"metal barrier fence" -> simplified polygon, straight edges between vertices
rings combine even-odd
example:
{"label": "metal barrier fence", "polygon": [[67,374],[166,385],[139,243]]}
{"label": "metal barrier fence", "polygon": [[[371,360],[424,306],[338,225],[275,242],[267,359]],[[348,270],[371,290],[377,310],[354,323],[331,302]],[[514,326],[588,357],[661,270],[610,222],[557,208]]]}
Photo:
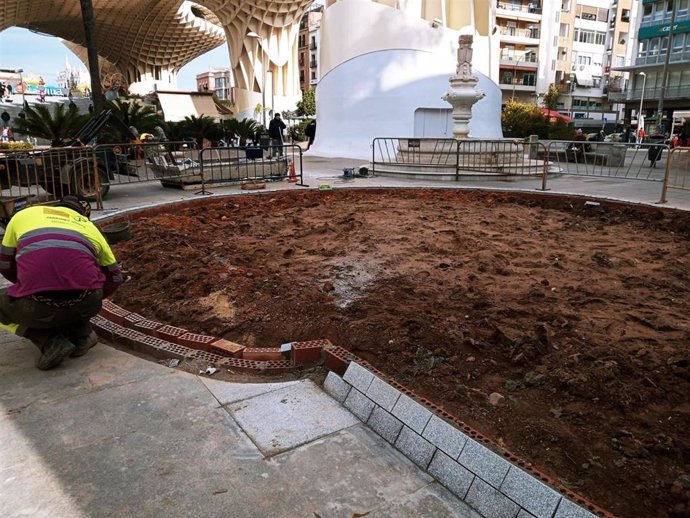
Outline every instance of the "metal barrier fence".
{"label": "metal barrier fence", "polygon": [[254,147],[229,147],[205,148],[200,151],[200,169],[206,183],[212,185],[260,180],[265,181],[278,181],[288,179],[295,182],[301,186],[307,186],[303,180],[303,151],[298,145],[293,144],[278,146],[267,145]]}
{"label": "metal barrier fence", "polygon": [[0,198],[0,220],[8,221],[15,209],[32,204],[49,204],[69,194],[81,195],[95,204],[98,209],[102,208],[99,167],[98,168],[96,151],[90,147],[72,147],[68,148],[53,148],[46,150],[35,150],[0,153],[0,187],[2,191]]}
{"label": "metal barrier fence", "polygon": [[666,165],[661,196],[659,203],[667,203],[668,188],[690,191],[690,147],[684,147],[682,148],[675,148],[670,151]]}
{"label": "metal barrier fence", "polygon": [[200,155],[195,142],[160,142],[105,144],[96,146],[95,150],[100,174],[99,178],[102,196],[105,197],[111,187],[115,186],[157,181],[166,186],[178,187],[182,188],[190,184],[200,185],[203,191],[204,178],[201,172]]}
{"label": "metal barrier fence", "polygon": [[470,139],[463,140],[422,138],[382,138],[374,138],[372,145],[372,166],[374,174],[403,174],[431,176],[459,180],[464,176],[485,176],[489,179],[511,176],[543,176],[548,173],[549,167],[545,145],[541,142],[529,143],[514,139],[498,139],[492,140]]}
{"label": "metal barrier fence", "polygon": [[[553,164],[554,168],[559,169],[561,174],[649,181],[663,181],[665,167],[669,154],[667,145],[659,143],[647,143],[643,144],[608,142],[573,141],[549,141],[547,148],[547,160]],[[546,189],[546,177],[542,186]]]}

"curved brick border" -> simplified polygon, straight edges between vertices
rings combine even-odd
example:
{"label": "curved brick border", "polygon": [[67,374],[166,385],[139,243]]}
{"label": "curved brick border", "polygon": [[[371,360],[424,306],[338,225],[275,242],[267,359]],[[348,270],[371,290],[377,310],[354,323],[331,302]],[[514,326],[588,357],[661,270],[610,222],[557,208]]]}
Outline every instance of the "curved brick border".
{"label": "curved brick border", "polygon": [[90,321],[100,337],[138,351],[145,352],[157,358],[198,359],[217,365],[240,371],[251,371],[259,373],[278,373],[292,371],[304,365],[312,364],[321,361],[324,349],[333,345],[327,340],[321,340],[289,343],[277,348],[251,348],[217,337],[192,333],[187,330],[147,319],[141,315],[128,311],[109,300],[105,300],[100,313]]}
{"label": "curved brick border", "polygon": [[[150,320],[106,300],[100,314],[92,319],[92,324],[101,337],[160,358],[199,359],[235,370],[258,373],[282,373],[324,360],[327,369],[336,374],[338,379],[349,388],[342,401],[353,388],[339,377],[345,375],[351,363],[359,365],[416,403],[426,408],[475,441],[486,445],[513,465],[531,473],[534,479],[549,486],[557,492],[583,507],[564,510],[562,516],[580,516],[584,509],[603,518],[616,518],[612,514],[558,483],[525,461],[506,450],[497,443],[433,402],[419,396],[344,348],[332,345],[328,340],[295,342],[276,348],[250,348],[216,337],[191,333],[184,329]],[[615,209],[633,209],[644,212],[673,213],[684,211],[678,209],[578,195],[555,193],[541,193],[505,190],[459,189],[501,194],[509,198],[505,202],[531,200],[548,201],[555,205],[594,199],[604,207]],[[209,199],[195,199],[127,210],[111,216],[98,218],[98,224],[109,224],[128,220],[134,217],[149,217],[169,212],[174,207],[194,208],[206,205]],[[213,201],[239,196],[233,195],[213,197]],[[533,516],[521,510],[518,517]],[[277,195],[276,191],[252,195]],[[569,501],[562,498],[562,507]],[[366,189],[391,189],[378,187]]]}

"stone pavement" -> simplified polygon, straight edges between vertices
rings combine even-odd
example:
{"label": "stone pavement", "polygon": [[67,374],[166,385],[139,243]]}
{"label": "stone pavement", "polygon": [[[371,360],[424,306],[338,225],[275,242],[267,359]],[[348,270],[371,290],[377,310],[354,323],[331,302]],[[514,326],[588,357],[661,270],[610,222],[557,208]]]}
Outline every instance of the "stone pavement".
{"label": "stone pavement", "polygon": [[[533,177],[521,178],[510,181],[488,181],[466,180],[458,182],[443,182],[427,180],[415,180],[380,176],[347,180],[343,178],[343,168],[366,165],[366,161],[344,158],[325,158],[310,156],[307,152],[304,156],[304,182],[314,189],[322,183],[328,183],[333,188],[363,188],[386,187],[397,188],[414,187],[479,189],[538,192],[541,187],[541,179]],[[690,191],[669,189],[667,204],[656,205],[660,198],[661,182],[613,178],[564,175],[548,179],[547,193],[560,193],[605,198],[686,210],[690,210]],[[171,202],[202,197],[194,193],[198,189],[184,190],[164,188],[157,182],[113,186],[104,204],[104,211],[97,214],[107,214],[119,210],[164,202]],[[232,194],[253,194],[265,191],[242,191],[238,184],[226,187],[211,188],[212,196]],[[266,191],[293,189],[298,190],[306,188],[283,182],[268,182]]]}
{"label": "stone pavement", "polygon": [[480,517],[308,380],[282,383],[252,384],[225,383],[176,371],[100,344],[83,358],[71,359],[55,370],[45,372],[34,369],[33,362],[39,352],[27,341],[5,333],[0,338],[0,492],[0,508],[4,518],[26,516],[51,518],[181,516],[281,517],[351,517],[357,514],[372,517]]}

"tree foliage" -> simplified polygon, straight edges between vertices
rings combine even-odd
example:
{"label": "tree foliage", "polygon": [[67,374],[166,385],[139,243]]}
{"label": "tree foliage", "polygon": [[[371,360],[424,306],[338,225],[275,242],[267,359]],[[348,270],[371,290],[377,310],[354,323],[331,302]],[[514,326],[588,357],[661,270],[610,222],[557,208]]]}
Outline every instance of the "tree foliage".
{"label": "tree foliage", "polygon": [[129,101],[119,99],[107,102],[106,109],[112,109],[114,114],[120,118],[126,126],[133,126],[141,133],[149,133],[153,132],[155,126],[161,125],[162,121],[160,117],[153,106],[142,104],[133,100]]}
{"label": "tree foliage", "polygon": [[572,127],[565,123],[562,119],[558,119],[551,124],[548,115],[543,114],[540,109],[536,104],[518,102],[520,101],[510,100],[506,104],[502,112],[502,126],[505,137],[521,138],[525,138],[531,135],[536,135],[541,139],[571,139],[574,133]]}
{"label": "tree foliage", "polygon": [[543,103],[544,107],[551,111],[557,111],[557,106],[559,94],[558,90],[555,84],[551,83],[548,88],[547,92],[543,97]]}
{"label": "tree foliage", "polygon": [[313,117],[316,113],[316,88],[311,88],[311,89],[303,93],[302,98],[297,104],[297,114],[300,116]]}
{"label": "tree foliage", "polygon": [[58,146],[71,137],[84,125],[89,116],[80,114],[76,109],[69,108],[62,104],[55,104],[52,113],[48,105],[29,106],[24,109],[25,117],[14,119],[13,131],[18,134],[49,140],[52,146]]}

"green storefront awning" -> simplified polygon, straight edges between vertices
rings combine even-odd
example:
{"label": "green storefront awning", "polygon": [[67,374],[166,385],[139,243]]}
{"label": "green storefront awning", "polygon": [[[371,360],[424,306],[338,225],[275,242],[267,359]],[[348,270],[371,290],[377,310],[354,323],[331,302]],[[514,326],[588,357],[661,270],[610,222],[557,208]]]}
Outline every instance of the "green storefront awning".
{"label": "green storefront awning", "polygon": [[652,4],[660,0],[643,0],[643,5],[646,4]]}
{"label": "green storefront awning", "polygon": [[[670,23],[666,24],[663,24],[646,27],[641,28],[638,33],[638,39],[646,39],[668,35],[670,31]],[[690,32],[690,20],[686,20],[674,24],[673,31],[674,34]]]}

